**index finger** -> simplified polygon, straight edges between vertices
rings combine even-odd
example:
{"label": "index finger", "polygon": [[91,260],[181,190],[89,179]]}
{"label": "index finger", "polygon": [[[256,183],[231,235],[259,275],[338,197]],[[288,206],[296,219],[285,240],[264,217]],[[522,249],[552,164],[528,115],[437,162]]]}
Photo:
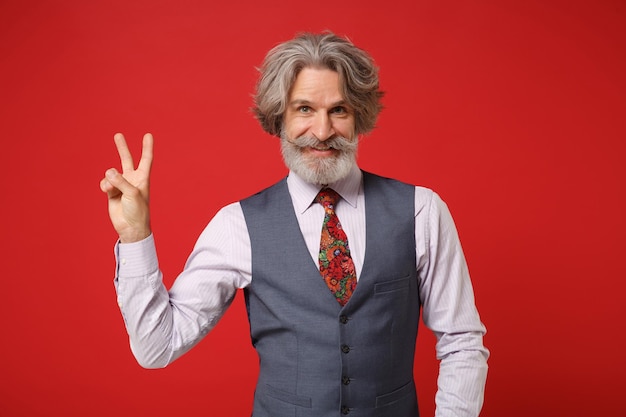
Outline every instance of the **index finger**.
{"label": "index finger", "polygon": [[143,138],[142,151],[142,155],[138,167],[139,170],[144,170],[148,172],[150,171],[153,159],[153,144],[154,142],[153,137],[150,133],[146,133]]}
{"label": "index finger", "polygon": [[133,159],[126,142],[124,137],[122,133],[118,133],[114,135],[114,141],[116,145],[122,166],[122,170],[124,173],[129,172],[134,170],[134,166]]}

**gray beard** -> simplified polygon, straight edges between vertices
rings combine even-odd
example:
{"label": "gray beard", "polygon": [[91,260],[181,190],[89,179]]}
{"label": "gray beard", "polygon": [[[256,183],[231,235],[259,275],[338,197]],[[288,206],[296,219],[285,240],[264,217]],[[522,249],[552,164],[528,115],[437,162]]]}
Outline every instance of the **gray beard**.
{"label": "gray beard", "polygon": [[[358,145],[358,139],[351,140],[341,137],[335,137],[322,142],[313,137],[301,136],[290,142],[283,131],[281,134],[281,149],[283,158],[287,167],[307,182],[322,185],[330,184],[345,178],[355,164]],[[341,151],[336,155],[322,158],[305,156],[302,149],[307,147],[320,148],[333,148]]]}

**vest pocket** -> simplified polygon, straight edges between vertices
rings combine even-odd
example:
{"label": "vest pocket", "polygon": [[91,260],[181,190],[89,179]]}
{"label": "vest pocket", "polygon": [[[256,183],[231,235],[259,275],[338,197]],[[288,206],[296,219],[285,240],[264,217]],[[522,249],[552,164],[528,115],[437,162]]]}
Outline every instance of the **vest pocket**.
{"label": "vest pocket", "polygon": [[310,397],[301,396],[294,394],[289,393],[271,386],[272,385],[265,384],[262,394],[266,395],[273,398],[290,404],[306,408],[312,408],[312,401]]}
{"label": "vest pocket", "polygon": [[377,397],[376,400],[375,407],[379,408],[394,404],[401,400],[415,397],[415,390],[414,381],[410,381],[409,383],[391,392]]}
{"label": "vest pocket", "polygon": [[381,282],[375,284],[375,294],[381,294],[400,290],[404,289],[408,289],[410,282],[410,275],[403,278],[389,281]]}

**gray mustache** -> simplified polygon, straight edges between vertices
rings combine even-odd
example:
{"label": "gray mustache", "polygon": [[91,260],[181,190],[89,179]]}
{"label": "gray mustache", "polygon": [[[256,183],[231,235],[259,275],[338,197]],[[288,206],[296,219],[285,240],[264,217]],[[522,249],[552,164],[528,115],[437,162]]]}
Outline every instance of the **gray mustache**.
{"label": "gray mustache", "polygon": [[295,139],[292,143],[297,146],[301,148],[310,147],[321,149],[330,148],[342,151],[351,151],[356,149],[358,140],[350,140],[346,138],[340,136],[336,136],[332,138],[328,139],[324,141],[320,141],[314,137],[308,136],[302,136]]}

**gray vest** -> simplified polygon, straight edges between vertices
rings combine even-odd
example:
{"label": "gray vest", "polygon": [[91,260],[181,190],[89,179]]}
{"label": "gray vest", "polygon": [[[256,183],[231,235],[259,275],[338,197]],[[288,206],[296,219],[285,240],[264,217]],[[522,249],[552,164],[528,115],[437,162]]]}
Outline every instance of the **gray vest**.
{"label": "gray vest", "polygon": [[365,417],[418,417],[418,412],[413,373],[413,366],[420,307],[417,285],[414,227],[414,186],[363,172],[366,218],[366,250],[363,267],[355,292],[343,309],[327,287],[310,255],[300,230],[285,180],[241,202],[251,241],[252,255],[252,284],[244,291],[250,325],[252,342],[260,357],[260,372],[255,393],[253,417],[336,417],[342,415]]}

